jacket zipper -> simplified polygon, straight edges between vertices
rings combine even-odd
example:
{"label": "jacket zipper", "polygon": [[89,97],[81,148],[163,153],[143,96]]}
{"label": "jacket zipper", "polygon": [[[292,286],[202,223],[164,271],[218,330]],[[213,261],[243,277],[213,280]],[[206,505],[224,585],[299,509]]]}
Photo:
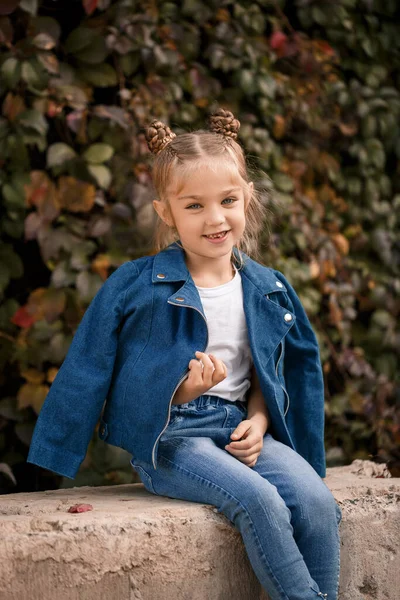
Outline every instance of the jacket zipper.
{"label": "jacket zipper", "polygon": [[283,353],[283,342],[280,343],[281,347],[281,350],[279,358],[276,365],[275,371],[279,384],[283,391],[287,399],[287,406],[283,416],[285,417],[289,408],[290,401],[289,396],[285,388],[281,383],[278,374],[278,369]]}
{"label": "jacket zipper", "polygon": [[[170,420],[171,404],[176,391],[181,384],[185,378],[188,371],[186,368],[185,372],[178,382],[174,389],[171,397],[169,401],[168,413],[167,420],[163,429],[157,438],[154,444],[152,451],[152,460],[154,469],[156,470],[155,457],[155,450],[160,438],[166,429]],[[194,306],[181,304],[176,304],[172,302],[168,301],[168,303],[177,306],[182,306],[194,309],[201,315],[205,322],[207,330],[207,340],[206,345],[202,352],[204,352],[207,347],[209,338],[207,321],[202,312]]]}

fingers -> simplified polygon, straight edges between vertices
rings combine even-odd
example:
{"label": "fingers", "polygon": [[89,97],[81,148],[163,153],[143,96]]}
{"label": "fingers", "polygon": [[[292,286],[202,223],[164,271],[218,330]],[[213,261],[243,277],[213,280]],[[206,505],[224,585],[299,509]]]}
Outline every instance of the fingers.
{"label": "fingers", "polygon": [[249,459],[256,451],[258,455],[263,447],[258,445],[254,445],[250,448],[241,449],[234,447],[230,444],[224,447],[236,457],[239,457]]}
{"label": "fingers", "polygon": [[237,441],[232,441],[224,448],[236,457],[240,457],[246,459],[246,463],[255,453],[259,454],[263,446],[263,441],[258,434],[253,433],[252,435],[251,432],[248,436]]}
{"label": "fingers", "polygon": [[229,446],[225,448],[232,456],[244,464],[251,467],[255,465],[259,456],[261,452],[260,450],[254,451],[256,449],[252,448],[251,453],[252,454],[246,455],[242,455],[237,453],[237,451],[232,451],[229,447]]}
{"label": "fingers", "polygon": [[257,449],[257,446],[254,446],[250,451],[240,452],[231,448],[229,444],[228,446],[225,446],[226,451],[228,452],[235,458],[244,464],[248,466],[253,466],[256,464],[257,460],[261,453],[261,449]]}
{"label": "fingers", "polygon": [[226,378],[227,374],[227,368],[223,361],[217,358],[211,354],[209,355],[205,353],[201,352],[196,352],[197,361],[202,368],[203,382],[210,387],[212,387]]}
{"label": "fingers", "polygon": [[227,368],[225,364],[222,360],[216,358],[213,354],[209,354],[210,359],[212,362],[214,366],[213,378],[218,380],[218,382],[219,382],[226,378],[228,373]]}

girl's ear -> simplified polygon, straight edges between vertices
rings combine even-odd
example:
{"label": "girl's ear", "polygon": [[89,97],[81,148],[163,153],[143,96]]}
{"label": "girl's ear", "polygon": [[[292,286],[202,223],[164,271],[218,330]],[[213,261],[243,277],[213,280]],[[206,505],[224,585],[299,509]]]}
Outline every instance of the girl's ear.
{"label": "girl's ear", "polygon": [[171,217],[169,209],[165,202],[158,200],[154,199],[156,200],[153,200],[153,206],[156,212],[162,221],[168,225],[168,226],[173,227],[174,225],[173,221]]}

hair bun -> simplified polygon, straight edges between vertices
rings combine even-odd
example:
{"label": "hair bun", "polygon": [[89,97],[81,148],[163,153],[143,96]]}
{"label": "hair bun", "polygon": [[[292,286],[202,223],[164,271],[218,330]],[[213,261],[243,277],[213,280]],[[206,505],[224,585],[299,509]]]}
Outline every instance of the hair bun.
{"label": "hair bun", "polygon": [[231,138],[236,140],[240,126],[240,122],[235,118],[232,112],[225,110],[221,108],[214,112],[209,118],[209,129],[214,132]]}
{"label": "hair bun", "polygon": [[152,153],[157,155],[164,147],[176,137],[176,134],[172,132],[170,128],[166,125],[160,121],[155,120],[146,128],[145,135],[149,148]]}

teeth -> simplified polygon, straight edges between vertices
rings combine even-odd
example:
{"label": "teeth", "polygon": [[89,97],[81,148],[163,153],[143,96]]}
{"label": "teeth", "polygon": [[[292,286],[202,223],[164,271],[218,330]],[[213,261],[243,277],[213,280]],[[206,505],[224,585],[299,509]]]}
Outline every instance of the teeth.
{"label": "teeth", "polygon": [[214,239],[216,238],[220,238],[224,236],[226,232],[222,232],[218,234],[214,234],[206,236],[206,237]]}

